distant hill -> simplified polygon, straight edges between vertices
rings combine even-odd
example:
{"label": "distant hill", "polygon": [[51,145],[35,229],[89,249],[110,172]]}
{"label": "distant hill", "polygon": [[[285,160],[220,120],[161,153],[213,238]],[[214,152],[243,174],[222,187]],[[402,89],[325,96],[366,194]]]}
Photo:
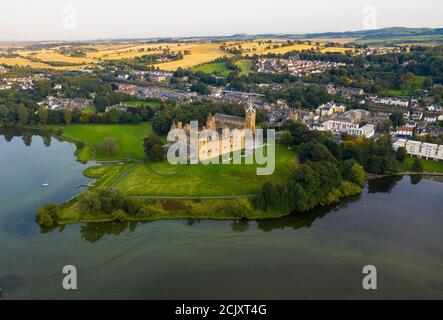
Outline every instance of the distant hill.
{"label": "distant hill", "polygon": [[387,28],[371,30],[354,31],[344,32],[333,32],[321,33],[307,34],[306,38],[312,39],[317,38],[355,38],[363,40],[381,39],[410,37],[423,36],[428,36],[443,35],[443,28],[416,28],[394,27],[390,27],[392,28]]}

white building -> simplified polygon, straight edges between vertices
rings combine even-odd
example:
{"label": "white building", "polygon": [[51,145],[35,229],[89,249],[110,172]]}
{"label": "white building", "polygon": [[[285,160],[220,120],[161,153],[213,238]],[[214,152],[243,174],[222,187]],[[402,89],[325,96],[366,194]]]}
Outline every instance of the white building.
{"label": "white building", "polygon": [[420,156],[420,154],[422,142],[409,140],[406,144],[405,147],[407,151],[407,153],[411,155]]}
{"label": "white building", "polygon": [[364,136],[371,139],[375,134],[375,126],[369,124],[362,127],[358,127],[360,125],[349,122],[339,121],[333,120],[329,120],[322,124],[324,128],[322,131],[330,131],[336,134],[343,133],[347,133],[354,136]]}
{"label": "white building", "polygon": [[405,147],[408,154],[410,155],[433,160],[437,161],[439,160],[443,160],[443,145],[439,145],[430,143],[424,143],[417,141],[402,139],[400,139],[393,143],[393,148],[397,151],[401,147]]}
{"label": "white building", "polygon": [[437,152],[436,159],[439,160],[443,160],[443,145],[440,145]]}
{"label": "white building", "polygon": [[349,129],[358,129],[360,125],[347,122],[331,120],[324,122],[323,125],[325,128],[325,130],[329,130],[333,132],[344,133],[344,132],[348,132]]}
{"label": "white building", "polygon": [[423,143],[421,147],[421,149],[420,156],[425,158],[427,159],[432,158],[430,159],[435,159],[437,155],[437,151],[439,146],[436,144],[427,143]]}
{"label": "white building", "polygon": [[368,124],[360,128],[352,128],[348,130],[348,132],[350,135],[357,136],[365,136],[366,138],[370,138],[374,136],[375,134],[375,126],[370,124]]}
{"label": "white building", "polygon": [[398,127],[396,131],[396,136],[411,137],[413,136],[413,128],[407,127]]}
{"label": "white building", "polygon": [[401,147],[405,148],[407,141],[406,139],[400,139],[398,140],[393,143],[393,147],[396,152],[400,147],[401,149]]}

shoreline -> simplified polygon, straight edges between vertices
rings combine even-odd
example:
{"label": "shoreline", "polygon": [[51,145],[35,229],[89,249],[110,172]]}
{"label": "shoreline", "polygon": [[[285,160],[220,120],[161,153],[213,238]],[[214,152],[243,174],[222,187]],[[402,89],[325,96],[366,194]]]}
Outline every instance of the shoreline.
{"label": "shoreline", "polygon": [[[245,219],[250,220],[277,219],[292,214],[292,212],[280,211],[264,212],[255,208],[252,199],[258,195],[228,195],[206,196],[173,196],[165,195],[159,196],[141,195],[124,196],[128,199],[150,206],[152,213],[147,216],[130,215],[126,213],[119,217],[114,217],[109,214],[83,214],[79,208],[74,208],[77,212],[72,216],[66,219],[60,218],[54,226],[79,223],[96,223],[118,221],[143,222],[151,221],[188,219],[201,220],[234,220]],[[55,135],[62,140],[74,144],[76,148],[75,155],[80,162],[102,166],[108,164],[137,161],[128,158],[121,160],[103,160],[93,159],[96,154],[94,147],[86,142],[75,138],[65,133],[60,134],[56,132],[64,127],[59,128],[36,126],[28,126],[15,129],[30,129]],[[376,175],[366,174],[366,181],[395,176],[418,175],[435,176],[443,176],[443,173],[433,172],[401,172],[388,175]],[[77,197],[83,192],[80,192],[76,197],[59,205],[62,211],[70,211],[75,205]],[[77,154],[86,148],[91,149],[90,160],[83,162]],[[113,178],[110,188],[112,189],[116,183],[127,172],[125,171]],[[349,197],[341,197],[335,204],[339,203]],[[98,183],[104,176],[93,178]],[[97,185],[92,185],[87,188],[93,190]],[[351,196],[359,195],[363,189]],[[79,147],[79,143],[83,143],[83,147]]]}

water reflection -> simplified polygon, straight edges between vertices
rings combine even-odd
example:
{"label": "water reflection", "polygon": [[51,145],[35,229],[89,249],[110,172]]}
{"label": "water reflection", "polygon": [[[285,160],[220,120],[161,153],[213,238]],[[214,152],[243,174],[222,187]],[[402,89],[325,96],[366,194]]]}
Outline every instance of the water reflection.
{"label": "water reflection", "polygon": [[390,193],[397,184],[397,183],[403,179],[403,176],[388,176],[390,177],[386,177],[377,179],[373,179],[369,180],[367,185],[368,191],[368,193],[372,194],[377,193]]}
{"label": "water reflection", "polygon": [[[359,196],[345,200],[340,204],[333,206],[321,207],[315,210],[305,213],[295,213],[282,218],[250,221],[245,219],[224,222],[228,224],[234,233],[244,233],[248,231],[252,223],[256,223],[258,231],[269,232],[276,230],[282,230],[288,228],[294,230],[309,228],[313,225],[315,221],[321,219],[327,215],[335,213],[342,209],[346,208],[350,204],[359,200]],[[95,243],[103,239],[104,236],[119,236],[128,229],[131,233],[136,232],[138,225],[144,225],[156,222],[157,221],[129,222],[116,222],[92,223],[86,223],[81,226],[80,230],[81,238],[90,243]],[[58,226],[50,228],[41,227],[41,233],[62,232],[65,230],[65,226]],[[189,219],[182,222],[189,227],[197,227],[203,220]]]}
{"label": "water reflection", "polygon": [[56,138],[58,141],[62,141],[61,139],[55,136],[51,133],[47,131],[35,129],[21,128],[0,128],[0,137],[3,136],[6,142],[11,142],[15,138],[21,138],[25,146],[30,147],[32,146],[33,136],[40,136],[43,140],[43,144],[47,147],[51,147],[52,138]]}

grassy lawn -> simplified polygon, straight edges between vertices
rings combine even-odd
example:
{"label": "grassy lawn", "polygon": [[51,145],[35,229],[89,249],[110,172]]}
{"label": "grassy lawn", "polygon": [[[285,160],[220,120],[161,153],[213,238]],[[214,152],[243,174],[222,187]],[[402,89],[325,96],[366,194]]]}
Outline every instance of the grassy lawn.
{"label": "grassy lawn", "polygon": [[401,97],[406,97],[411,96],[411,92],[408,90],[382,90],[380,94],[384,96]]}
{"label": "grassy lawn", "polygon": [[147,163],[137,168],[115,186],[127,196],[211,196],[234,195],[247,195],[256,194],[264,182],[272,182],[276,183],[285,181],[295,169],[297,165],[296,155],[294,151],[288,149],[282,146],[276,146],[276,168],[274,174],[269,176],[257,176],[256,171],[257,165],[235,165],[231,164],[227,165],[206,165],[202,164],[194,165],[180,165],[174,166],[165,161],[160,163]]}
{"label": "grassy lawn", "polygon": [[129,101],[121,103],[126,106],[137,107],[159,107],[161,104],[159,102],[153,101]]}
{"label": "grassy lawn", "polygon": [[[443,162],[438,162],[430,160],[422,159],[421,160],[423,164],[424,171],[427,172],[433,173],[435,172],[439,173],[443,173]],[[414,157],[407,157],[403,165],[403,166],[402,170],[407,172],[412,171],[412,166],[415,159]]]}
{"label": "grassy lawn", "polygon": [[[211,63],[208,63],[192,68],[193,73],[199,71],[210,74],[216,74],[225,77],[229,75],[232,71],[227,69],[225,62],[215,62]],[[239,75],[247,75],[254,70],[254,65],[252,60],[244,59],[239,59],[235,63],[241,70]]]}
{"label": "grassy lawn", "polygon": [[206,73],[211,74],[215,73],[222,76],[227,76],[229,75],[231,71],[227,69],[226,68],[226,64],[223,62],[215,62],[213,63],[208,63],[192,68],[192,72],[196,72],[200,71]]}
{"label": "grassy lawn", "polygon": [[252,60],[244,59],[242,59],[235,62],[235,63],[241,70],[240,75],[248,75],[252,72],[254,71],[254,64]]}
{"label": "grassy lawn", "polygon": [[97,111],[96,110],[95,108],[90,108],[83,110],[82,113],[87,114],[93,114]]}
{"label": "grassy lawn", "polygon": [[[140,124],[120,125],[100,124],[96,125],[92,124],[82,125],[74,125],[65,127],[64,131],[68,136],[78,140],[84,141],[86,144],[91,146],[95,151],[95,158],[98,160],[114,160],[131,158],[139,160],[144,158],[144,152],[142,143],[143,139],[149,135],[152,131],[151,125],[147,123]],[[115,138],[118,146],[118,152],[113,155],[104,154],[101,150],[100,146],[106,138]],[[84,152],[88,152],[86,147],[79,151],[78,156]]]}

